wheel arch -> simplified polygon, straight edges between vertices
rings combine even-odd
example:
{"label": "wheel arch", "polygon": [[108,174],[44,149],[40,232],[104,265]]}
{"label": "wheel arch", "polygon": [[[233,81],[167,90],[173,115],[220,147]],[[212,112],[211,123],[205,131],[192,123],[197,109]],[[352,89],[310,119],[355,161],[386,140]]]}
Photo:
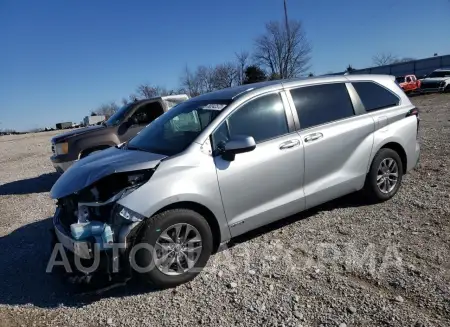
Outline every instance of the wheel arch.
{"label": "wheel arch", "polygon": [[406,152],[402,145],[400,143],[394,142],[391,141],[383,145],[377,152],[384,148],[390,149],[393,150],[398,153],[399,156],[402,162],[402,168],[404,174],[407,168],[407,157]]}
{"label": "wheel arch", "polygon": [[165,211],[173,209],[188,209],[196,212],[204,217],[211,229],[213,238],[213,252],[217,251],[220,245],[221,241],[221,233],[219,224],[217,219],[212,211],[205,206],[201,204],[195,202],[189,201],[183,201],[179,202],[173,203],[162,208],[155,212],[153,216]]}

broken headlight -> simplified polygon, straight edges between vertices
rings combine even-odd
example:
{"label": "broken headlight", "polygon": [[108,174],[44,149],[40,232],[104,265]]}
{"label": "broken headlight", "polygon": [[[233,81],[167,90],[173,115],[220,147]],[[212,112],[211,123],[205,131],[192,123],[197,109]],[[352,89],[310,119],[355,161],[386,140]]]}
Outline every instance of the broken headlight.
{"label": "broken headlight", "polygon": [[89,187],[80,192],[79,199],[80,202],[99,202],[104,204],[114,202],[127,195],[146,182],[150,179],[154,171],[152,168],[148,170],[144,170],[131,172],[122,172],[109,175],[99,180]]}
{"label": "broken headlight", "polygon": [[142,221],[145,217],[142,215],[130,209],[123,206],[120,206],[116,211],[120,217],[132,223]]}
{"label": "broken headlight", "polygon": [[147,175],[149,174],[143,173],[138,173],[134,174],[131,174],[127,176],[127,180],[130,185],[133,185],[140,184],[148,180],[150,176]]}

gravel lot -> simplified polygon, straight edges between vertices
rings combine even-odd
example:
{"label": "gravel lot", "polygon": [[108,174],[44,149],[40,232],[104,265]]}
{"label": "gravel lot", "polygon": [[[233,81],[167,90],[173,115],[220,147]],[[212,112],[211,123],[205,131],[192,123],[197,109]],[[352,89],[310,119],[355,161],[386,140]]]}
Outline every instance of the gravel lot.
{"label": "gravel lot", "polygon": [[232,248],[212,256],[208,268],[193,281],[172,290],[156,291],[135,283],[96,295],[82,294],[45,271],[50,252],[49,239],[50,218],[55,207],[48,193],[56,178],[49,160],[51,153],[49,140],[56,132],[0,137],[0,326],[192,326],[196,325],[235,326],[450,326],[450,94],[413,97],[412,101],[421,109],[421,160],[417,169],[404,178],[403,187],[391,201],[376,205],[365,205],[354,195],[328,203],[313,211],[302,213],[240,238]]}

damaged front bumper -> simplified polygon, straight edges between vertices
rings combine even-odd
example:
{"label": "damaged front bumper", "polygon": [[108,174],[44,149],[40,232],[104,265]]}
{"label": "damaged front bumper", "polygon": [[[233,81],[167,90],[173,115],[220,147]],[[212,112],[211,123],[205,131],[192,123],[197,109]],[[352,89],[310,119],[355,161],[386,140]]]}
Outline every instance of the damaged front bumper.
{"label": "damaged front bumper", "polygon": [[[53,218],[54,235],[56,243],[60,243],[64,249],[69,251],[74,255],[82,259],[94,259],[95,253],[96,253],[95,249],[96,245],[101,252],[111,252],[110,257],[112,261],[117,261],[119,256],[124,255],[131,248],[136,230],[140,222],[135,222],[121,226],[118,232],[114,237],[115,241],[114,244],[99,244],[101,239],[92,237],[84,240],[77,240],[72,236],[67,228],[61,221],[62,209],[61,211],[58,207]],[[112,247],[117,247],[117,251],[112,251]]]}
{"label": "damaged front bumper", "polygon": [[64,226],[60,222],[61,211],[58,207],[53,218],[53,223],[55,235],[57,240],[65,249],[70,251],[77,256],[84,259],[89,259],[93,258],[93,251],[94,243],[87,241],[79,241],[72,238],[70,234],[66,233]]}
{"label": "damaged front bumper", "polygon": [[[107,273],[118,272],[117,263],[124,268],[129,264],[129,254],[141,224],[145,217],[138,213],[121,205],[120,200],[136,190],[147,182],[151,177],[159,161],[155,160],[151,163],[141,163],[138,170],[136,165],[129,167],[130,171],[103,163],[102,166],[98,160],[90,165],[86,165],[90,160],[82,160],[72,167],[60,177],[51,190],[51,197],[57,201],[57,208],[53,218],[53,242],[57,243],[58,247],[53,247],[53,253],[57,250],[64,250],[64,253],[75,258],[75,266],[81,259],[88,263],[93,262],[94,268],[97,263],[97,259],[106,259],[106,267]],[[135,153],[118,150],[114,152],[116,159],[129,160],[136,157]],[[87,270],[80,270],[76,265],[74,269],[85,274]],[[149,157],[141,154],[141,161]],[[96,267],[93,271],[97,272]]]}

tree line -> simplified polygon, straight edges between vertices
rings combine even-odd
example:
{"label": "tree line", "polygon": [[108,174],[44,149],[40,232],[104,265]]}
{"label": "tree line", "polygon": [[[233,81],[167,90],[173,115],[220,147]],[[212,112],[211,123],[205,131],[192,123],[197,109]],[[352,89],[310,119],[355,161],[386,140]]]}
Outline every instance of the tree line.
{"label": "tree line", "polygon": [[383,52],[385,53],[380,53],[372,57],[372,61],[375,66],[381,66],[399,63],[405,62],[412,61],[416,60],[416,58],[408,57],[399,57],[396,55],[389,52]]}
{"label": "tree line", "polygon": [[[308,76],[310,65],[312,47],[301,22],[296,20],[285,22],[272,21],[266,24],[264,32],[255,39],[252,51],[244,51],[236,52],[231,60],[211,66],[201,65],[194,67],[185,66],[181,74],[178,89],[168,89],[157,84],[150,84],[146,83],[138,85],[134,93],[121,99],[120,105],[125,105],[135,100],[175,94],[187,94],[192,97],[205,93],[229,87],[269,80],[293,78],[303,76]],[[110,116],[119,109],[119,105],[114,100],[100,106],[91,112],[91,114]]]}

